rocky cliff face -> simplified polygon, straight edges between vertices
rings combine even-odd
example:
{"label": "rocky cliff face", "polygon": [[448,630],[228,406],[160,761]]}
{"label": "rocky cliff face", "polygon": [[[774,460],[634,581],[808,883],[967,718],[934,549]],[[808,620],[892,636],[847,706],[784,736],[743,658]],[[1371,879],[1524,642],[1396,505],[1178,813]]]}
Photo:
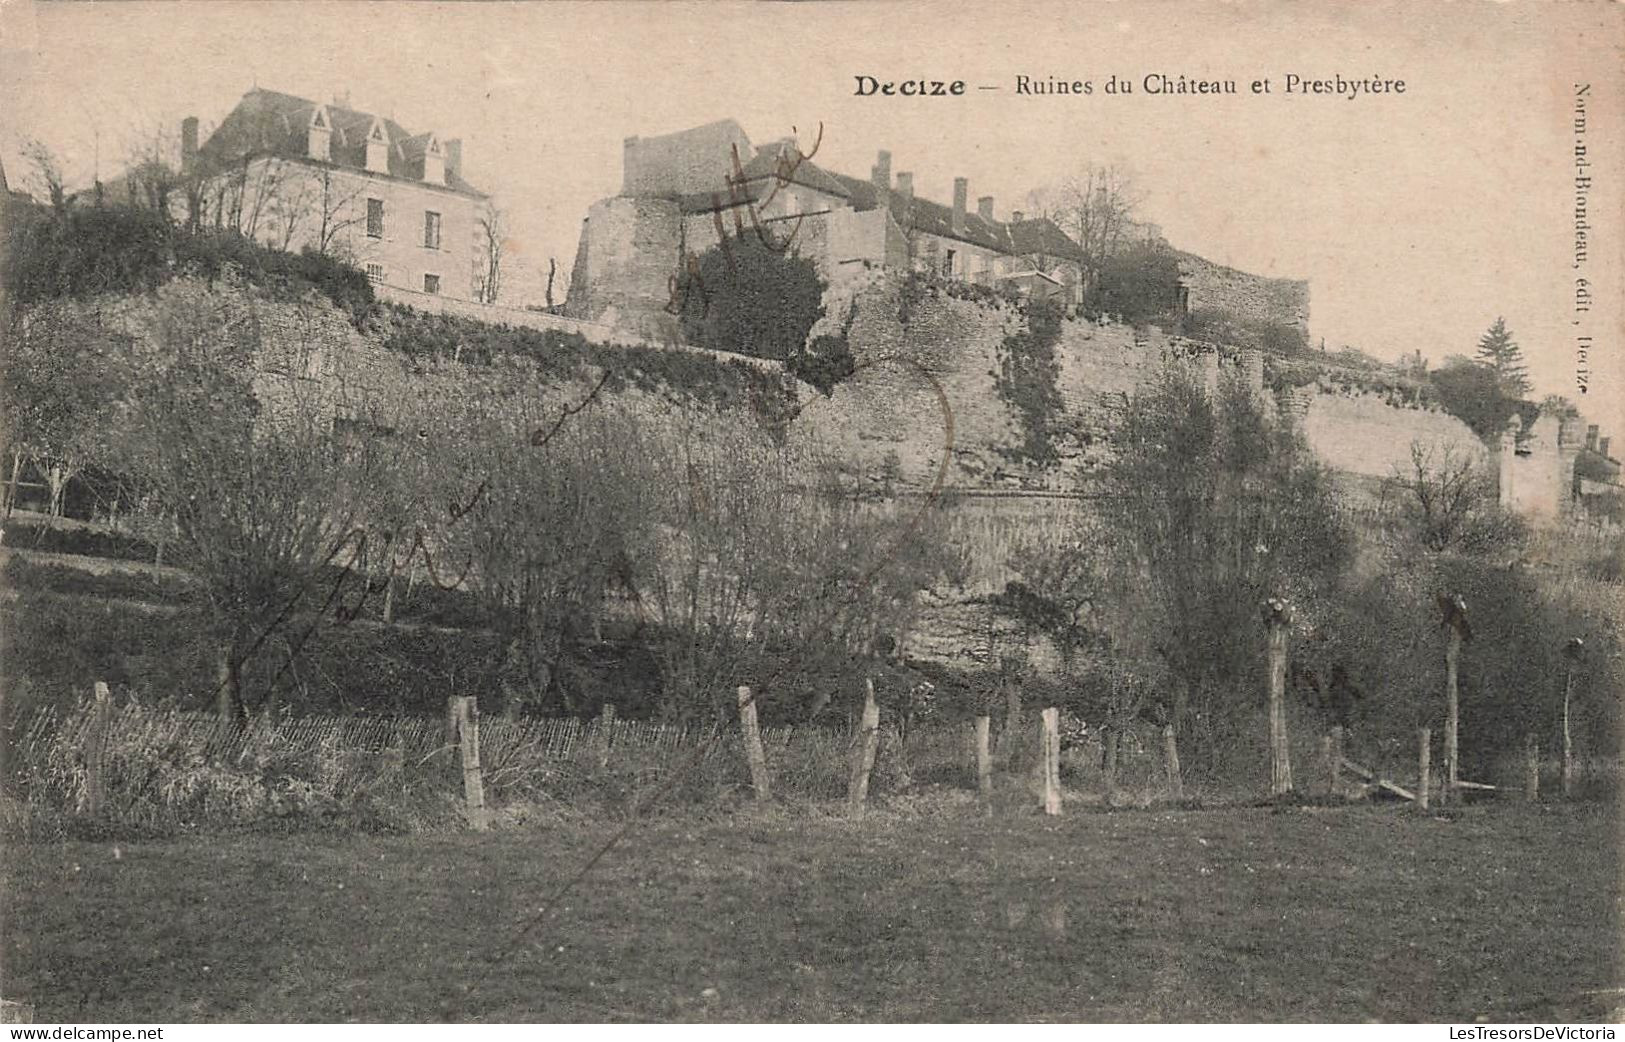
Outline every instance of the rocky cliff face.
{"label": "rocky cliff face", "polygon": [[[798,400],[787,428],[752,405],[751,392],[700,397],[658,382],[617,386],[605,396],[675,437],[774,436],[835,452],[850,470],[901,496],[919,497],[939,484],[955,494],[942,500],[949,536],[973,565],[965,587],[929,596],[911,651],[964,665],[987,664],[997,627],[980,598],[1004,587],[1013,548],[1024,538],[1060,537],[1068,515],[1081,509],[1074,493],[1109,459],[1110,432],[1131,394],[1169,365],[1188,367],[1211,386],[1230,373],[1261,386],[1261,360],[1149,331],[1068,319],[1055,342],[1058,462],[1042,467],[1019,457],[1022,418],[997,389],[1005,339],[1027,328],[1019,306],[927,288],[908,294],[900,282],[877,272],[842,287],[818,333],[846,330],[859,370],[828,397],[790,381]],[[416,357],[385,347],[385,330],[358,328],[323,299],[277,300],[240,286],[207,286],[182,280],[161,293],[188,294],[255,315],[264,345],[258,388],[268,403],[315,395],[333,416],[395,430],[415,430],[415,416],[522,387],[535,396],[537,416],[551,416],[589,393],[601,371],[592,367],[564,373],[518,369],[497,380],[492,367],[464,364],[454,349],[449,356]],[[1390,399],[1329,386],[1297,388],[1283,405],[1298,415],[1311,445],[1332,468],[1366,478],[1384,478],[1408,461],[1411,442],[1482,456],[1484,450],[1465,425],[1445,413],[1397,405]],[[86,302],[81,307],[134,336],[150,336],[157,300],[127,297]],[[718,383],[739,380],[737,368],[707,355]]]}

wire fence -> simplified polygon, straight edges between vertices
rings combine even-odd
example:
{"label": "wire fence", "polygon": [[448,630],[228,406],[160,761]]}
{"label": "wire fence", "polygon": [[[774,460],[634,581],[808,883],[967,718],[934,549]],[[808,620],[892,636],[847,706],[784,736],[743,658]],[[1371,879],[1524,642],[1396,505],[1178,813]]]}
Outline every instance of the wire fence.
{"label": "wire fence", "polygon": [[[457,824],[462,819],[463,774],[456,737],[443,718],[369,716],[261,717],[235,727],[210,714],[141,704],[88,700],[66,708],[46,707],[27,717],[7,735],[6,828],[30,831],[75,819],[160,829],[280,822],[407,830]],[[594,720],[488,717],[479,723],[479,747],[484,786],[498,815],[550,808],[597,814],[626,813],[659,791],[662,805],[722,805],[749,797],[751,780],[741,736],[736,728],[682,726],[617,718],[610,712]],[[838,800],[845,795],[854,734],[847,726],[806,726],[766,728],[761,733],[777,799],[792,801]],[[882,796],[933,783],[974,789],[974,756],[968,724],[883,730],[871,791]]]}

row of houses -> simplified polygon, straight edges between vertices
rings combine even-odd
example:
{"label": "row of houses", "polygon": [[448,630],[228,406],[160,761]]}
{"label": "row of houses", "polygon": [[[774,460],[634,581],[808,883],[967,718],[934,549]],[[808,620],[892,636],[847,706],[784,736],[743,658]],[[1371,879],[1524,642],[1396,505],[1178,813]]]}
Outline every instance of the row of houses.
{"label": "row of houses", "polygon": [[[755,147],[737,121],[727,119],[662,136],[625,138],[621,191],[591,206],[582,227],[564,313],[649,334],[644,325],[666,309],[669,279],[689,253],[698,253],[745,224],[768,227],[836,284],[864,269],[913,270],[1075,305],[1082,299],[1087,258],[1082,248],[1053,220],[1013,210],[1000,217],[992,195],[972,200],[967,178],[954,178],[951,203],[938,202],[917,191],[913,172],[893,169],[891,152],[880,150],[866,178],[829,170],[803,155],[793,138]],[[105,190],[168,209],[197,226],[231,227],[277,249],[311,249],[347,257],[380,285],[472,302],[493,298],[487,195],[465,178],[463,141],[431,131],[413,132],[386,115],[256,87],[201,141],[195,116],[181,123],[181,177],[155,192],[162,163],[138,164],[105,185]],[[1176,306],[1216,305],[1307,328],[1308,288],[1302,281],[1260,278],[1180,253],[1188,284]],[[1156,226],[1135,224],[1124,242],[1161,239]]]}
{"label": "row of houses", "polygon": [[757,148],[737,121],[727,119],[663,136],[625,138],[621,192],[592,206],[583,224],[565,312],[587,319],[632,321],[657,315],[667,302],[668,278],[687,255],[699,253],[742,228],[774,239],[812,261],[832,285],[873,268],[930,272],[940,277],[1055,298],[1071,306],[1082,298],[1085,252],[1054,221],[1013,212],[1005,220],[996,216],[994,197],[981,196],[972,209],[967,178],[955,178],[952,204],[937,203],[917,192],[912,171],[892,171],[892,153],[880,150],[867,178],[830,170],[807,157],[795,139],[782,139]]}

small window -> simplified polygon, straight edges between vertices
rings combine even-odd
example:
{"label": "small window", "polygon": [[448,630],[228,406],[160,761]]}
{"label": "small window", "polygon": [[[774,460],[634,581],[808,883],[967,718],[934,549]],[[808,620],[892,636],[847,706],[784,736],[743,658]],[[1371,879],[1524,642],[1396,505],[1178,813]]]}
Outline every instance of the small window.
{"label": "small window", "polygon": [[384,268],[382,264],[376,263],[366,263],[365,268],[366,276],[370,282],[382,282],[384,278]]}
{"label": "small window", "polygon": [[440,291],[440,276],[436,274],[425,274],[423,282],[423,292],[430,294],[438,294]]}
{"label": "small window", "polygon": [[378,239],[384,235],[384,201],[380,199],[368,198],[367,203],[367,235]]}
{"label": "small window", "polygon": [[945,253],[942,265],[942,274],[949,276],[954,275],[954,266],[956,251],[948,248]]}
{"label": "small window", "polygon": [[424,230],[424,239],[423,244],[426,248],[438,250],[441,244],[441,214],[431,211],[425,211]]}

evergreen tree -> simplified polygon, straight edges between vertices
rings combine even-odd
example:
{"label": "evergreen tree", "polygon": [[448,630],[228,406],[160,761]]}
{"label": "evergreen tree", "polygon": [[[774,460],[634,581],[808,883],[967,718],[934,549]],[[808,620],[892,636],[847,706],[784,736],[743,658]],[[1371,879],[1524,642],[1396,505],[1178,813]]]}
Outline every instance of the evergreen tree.
{"label": "evergreen tree", "polygon": [[1512,398],[1517,399],[1528,393],[1532,386],[1522,357],[1521,350],[1506,327],[1504,318],[1499,317],[1478,343],[1478,358],[1495,372],[1502,392]]}

